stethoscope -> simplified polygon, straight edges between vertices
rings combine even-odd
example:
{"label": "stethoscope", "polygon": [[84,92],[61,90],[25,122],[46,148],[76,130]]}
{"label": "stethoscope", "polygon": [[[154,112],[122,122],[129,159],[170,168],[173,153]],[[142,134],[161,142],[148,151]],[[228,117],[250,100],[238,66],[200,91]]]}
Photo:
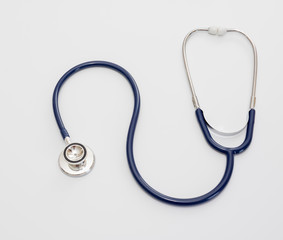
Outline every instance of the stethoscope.
{"label": "stethoscope", "polygon": [[[136,83],[130,73],[120,66],[116,64],[104,61],[91,61],[80,64],[67,71],[61,78],[54,89],[53,98],[53,109],[56,121],[62,136],[67,145],[59,157],[59,166],[64,173],[70,176],[82,176],[86,174],[93,168],[95,160],[95,156],[90,148],[80,143],[71,142],[69,134],[64,125],[59,111],[58,100],[59,92],[64,82],[74,74],[84,69],[92,67],[105,67],[116,71],[123,75],[128,81],[132,89],[134,96],[134,108],[128,132],[126,148],[128,163],[132,174],[138,183],[147,193],[160,200],[171,204],[182,205],[193,205],[205,202],[217,196],[225,187],[229,181],[232,174],[234,162],[234,155],[241,153],[249,146],[252,140],[253,131],[255,116],[255,99],[257,72],[257,52],[255,46],[249,37],[240,30],[211,27],[207,29],[196,29],[187,34],[183,42],[183,56],[186,70],[192,95],[192,99],[197,119],[204,136],[210,146],[222,154],[226,155],[226,166],[224,174],[217,186],[207,193],[198,197],[190,198],[177,198],[165,195],[159,192],[153,188],[143,179],[138,170],[135,163],[133,149],[134,136],[140,108],[140,94]],[[189,70],[186,52],[186,44],[191,35],[202,31],[208,32],[210,34],[221,36],[229,32],[234,32],[239,33],[246,37],[250,43],[253,49],[254,59],[253,80],[252,93],[249,114],[249,118],[246,127],[246,136],[244,141],[239,147],[230,148],[222,146],[215,141],[212,137],[209,130],[210,126],[206,121],[203,112],[200,107]]]}

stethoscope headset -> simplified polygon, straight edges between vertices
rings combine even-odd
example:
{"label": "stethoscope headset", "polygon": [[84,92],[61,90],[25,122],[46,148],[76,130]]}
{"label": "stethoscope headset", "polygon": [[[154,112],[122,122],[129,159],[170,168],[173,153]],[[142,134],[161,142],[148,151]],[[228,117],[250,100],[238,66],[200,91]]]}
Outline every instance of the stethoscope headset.
{"label": "stethoscope headset", "polygon": [[[61,78],[54,89],[53,98],[53,107],[54,115],[62,136],[67,145],[59,157],[59,166],[63,172],[70,176],[82,176],[86,174],[93,168],[95,159],[94,155],[90,148],[80,143],[71,143],[70,136],[63,123],[59,110],[58,99],[60,90],[65,81],[78,72],[87,68],[96,67],[102,67],[111,69],[117,71],[127,79],[133,92],[134,98],[134,105],[133,112],[128,132],[126,146],[127,156],[129,167],[133,176],[141,187],[148,193],[159,200],[172,204],[181,205],[193,205],[205,202],[217,196],[225,187],[229,181],[232,174],[234,162],[234,155],[241,153],[248,148],[252,140],[255,117],[255,110],[257,70],[257,53],[256,48],[251,39],[245,34],[239,30],[211,27],[207,29],[196,29],[187,34],[183,42],[183,57],[186,71],[192,95],[192,99],[197,119],[204,136],[207,142],[212,148],[226,156],[226,166],[224,174],[217,186],[207,193],[198,197],[190,198],[177,198],[165,195],[152,188],[142,177],[139,172],[135,163],[133,149],[134,136],[140,109],[140,94],[136,82],[129,72],[120,66],[111,62],[101,61],[91,61],[80,64],[67,71]],[[252,46],[254,59],[253,78],[252,92],[250,105],[249,116],[246,128],[246,135],[242,144],[237,147],[229,148],[218,144],[212,137],[209,130],[210,126],[206,121],[203,112],[200,107],[189,70],[186,52],[186,45],[189,38],[194,34],[203,31],[208,32],[209,34],[221,36],[230,32],[235,32],[245,36]]]}

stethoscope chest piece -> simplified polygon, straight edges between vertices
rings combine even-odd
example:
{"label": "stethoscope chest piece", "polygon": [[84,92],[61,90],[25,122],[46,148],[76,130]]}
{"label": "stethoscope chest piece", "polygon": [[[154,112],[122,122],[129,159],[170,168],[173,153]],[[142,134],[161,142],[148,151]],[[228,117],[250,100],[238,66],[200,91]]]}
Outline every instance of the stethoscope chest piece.
{"label": "stethoscope chest piece", "polygon": [[91,171],[94,165],[95,157],[91,149],[79,143],[72,143],[66,146],[66,147],[60,155],[59,158],[59,165],[62,171],[67,175],[76,177],[85,175]]}

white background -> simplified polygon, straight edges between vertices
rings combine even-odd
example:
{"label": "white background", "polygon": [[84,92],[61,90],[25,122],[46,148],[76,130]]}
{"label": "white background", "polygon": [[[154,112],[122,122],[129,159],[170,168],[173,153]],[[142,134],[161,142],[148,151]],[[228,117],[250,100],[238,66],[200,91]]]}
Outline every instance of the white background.
{"label": "white background", "polygon": [[[206,0],[190,1],[125,1],[18,1],[1,1],[0,12],[1,37],[0,42],[1,161],[0,174],[0,239],[229,239],[283,239],[282,221],[283,209],[283,143],[282,72],[283,60],[282,0],[258,1],[210,1]],[[142,99],[141,112],[136,132],[134,148],[137,166],[145,180],[155,188],[163,193],[178,197],[193,197],[207,192],[221,180],[225,166],[225,158],[207,145],[197,123],[182,59],[181,50],[182,41],[187,32],[199,27],[207,27],[212,25],[235,28],[245,31],[254,41],[258,49],[259,64],[255,128],[253,142],[247,151],[236,156],[233,176],[226,188],[217,198],[205,204],[193,207],[177,207],[162,203],[149,196],[137,185],[128,168],[125,149],[127,131],[133,107],[133,96],[127,81],[118,73],[105,69],[91,69],[78,73],[64,85],[60,97],[61,114],[73,140],[86,144],[95,152],[96,160],[95,168],[87,177],[71,178],[62,174],[56,162],[65,145],[56,126],[52,110],[52,92],[59,78],[69,69],[77,64],[92,60],[103,60],[112,61],[126,68],[137,81]],[[209,122],[220,129],[235,130],[243,126],[247,118],[252,80],[252,51],[247,41],[242,37],[231,33],[221,38],[200,33],[189,40],[188,53],[191,71],[200,103]],[[218,140],[229,146],[239,144],[243,138],[242,134],[234,140],[227,138]]]}

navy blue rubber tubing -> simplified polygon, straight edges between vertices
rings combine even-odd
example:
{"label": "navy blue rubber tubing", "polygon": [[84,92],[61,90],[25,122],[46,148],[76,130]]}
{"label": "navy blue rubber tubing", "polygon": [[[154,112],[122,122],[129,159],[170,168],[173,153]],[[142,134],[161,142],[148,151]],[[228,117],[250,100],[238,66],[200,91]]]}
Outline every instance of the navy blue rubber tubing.
{"label": "navy blue rubber tubing", "polygon": [[196,115],[202,131],[209,145],[216,150],[226,155],[226,168],[223,177],[217,186],[207,193],[198,197],[190,198],[177,198],[168,196],[161,193],[154,189],[143,179],[138,170],[135,163],[133,151],[133,146],[134,136],[140,108],[140,94],[136,83],[132,76],[123,68],[113,63],[102,61],[91,61],[76,66],[65,73],[56,85],[53,95],[53,107],[55,118],[63,138],[64,139],[69,136],[61,118],[58,105],[58,98],[60,89],[65,81],[72,75],[81,70],[91,67],[106,67],[121,73],[127,79],[131,86],[134,96],[134,107],[127,138],[127,147],[126,147],[128,162],[131,172],[133,176],[141,187],[149,194],[158,199],[167,203],[178,205],[194,205],[203,203],[217,196],[225,187],[229,181],[232,174],[234,162],[234,155],[243,152],[250,144],[252,139],[255,114],[255,110],[251,109],[249,112],[249,120],[247,126],[246,136],[244,142],[239,147],[233,148],[227,148],[220,145],[213,140],[208,129],[203,113],[201,109],[196,109]]}

